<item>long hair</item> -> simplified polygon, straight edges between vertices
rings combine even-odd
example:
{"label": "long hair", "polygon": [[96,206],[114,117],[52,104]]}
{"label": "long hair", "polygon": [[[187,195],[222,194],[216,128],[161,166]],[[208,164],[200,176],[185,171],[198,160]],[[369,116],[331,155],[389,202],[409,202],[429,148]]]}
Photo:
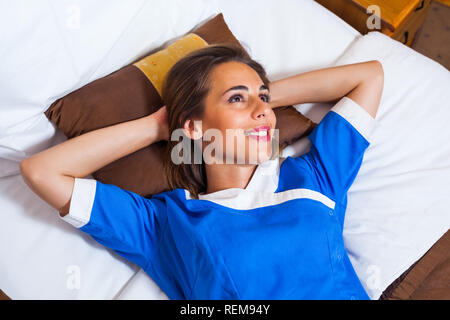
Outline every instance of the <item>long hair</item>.
{"label": "long hair", "polygon": [[[205,108],[205,100],[210,88],[209,76],[212,69],[216,66],[225,62],[234,61],[244,63],[256,71],[267,87],[269,83],[264,68],[256,61],[251,59],[247,52],[243,48],[229,43],[212,45],[193,51],[177,61],[169,71],[164,80],[162,90],[162,99],[166,106],[168,118],[169,139],[165,153],[164,169],[170,189],[181,188],[188,190],[194,198],[198,198],[198,194],[206,191],[207,184],[205,166],[203,159],[200,164],[194,162],[175,164],[171,158],[172,149],[180,142],[171,141],[170,137],[175,129],[183,128],[185,121],[189,119],[202,118]],[[200,152],[197,148],[201,148],[195,141],[190,139],[191,148],[191,159],[194,159],[194,152]]]}

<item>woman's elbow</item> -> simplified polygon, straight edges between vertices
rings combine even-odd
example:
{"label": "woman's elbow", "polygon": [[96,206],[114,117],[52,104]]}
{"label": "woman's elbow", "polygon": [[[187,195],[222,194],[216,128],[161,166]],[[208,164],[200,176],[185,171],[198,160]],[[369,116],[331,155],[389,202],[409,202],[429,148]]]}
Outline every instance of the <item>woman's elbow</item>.
{"label": "woman's elbow", "polygon": [[23,178],[27,183],[27,185],[29,181],[36,180],[39,172],[39,170],[36,170],[31,162],[28,157],[27,159],[21,161],[20,164],[19,169],[20,167],[20,172]]}
{"label": "woman's elbow", "polygon": [[42,179],[43,181],[42,172],[43,170],[38,168],[34,162],[28,158],[20,162],[20,172],[22,177],[24,181],[32,191],[39,195],[40,195],[41,191]]}
{"label": "woman's elbow", "polygon": [[371,77],[377,79],[382,85],[384,82],[384,71],[382,63],[378,60],[372,60],[373,67],[373,71],[372,72]]}
{"label": "woman's elbow", "polygon": [[379,95],[378,98],[377,109],[378,109],[381,99],[384,87],[384,70],[383,66],[381,62],[377,60],[373,60],[375,61],[375,76],[374,74],[376,84],[379,91],[378,90]]}
{"label": "woman's elbow", "polygon": [[372,104],[374,104],[373,108],[375,115],[380,103],[384,87],[384,71],[383,66],[381,62],[377,60],[371,60],[372,66],[369,79],[367,81],[373,96],[372,99],[374,100]]}
{"label": "woman's elbow", "polygon": [[74,177],[71,177],[58,174],[51,174],[45,169],[38,166],[31,159],[26,159],[20,162],[20,171],[24,181],[29,187],[33,191],[42,199],[54,208],[59,211],[62,216],[68,212],[74,184]]}

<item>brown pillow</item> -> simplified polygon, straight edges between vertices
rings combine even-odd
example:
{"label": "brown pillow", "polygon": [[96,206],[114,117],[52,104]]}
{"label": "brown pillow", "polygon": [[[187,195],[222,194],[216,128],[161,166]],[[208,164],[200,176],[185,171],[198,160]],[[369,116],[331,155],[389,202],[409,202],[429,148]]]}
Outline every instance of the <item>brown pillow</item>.
{"label": "brown pillow", "polygon": [[[45,112],[49,120],[57,125],[69,139],[100,128],[140,118],[155,112],[164,105],[160,95],[162,79],[172,65],[188,52],[209,44],[228,43],[240,44],[229,29],[221,13],[204,24],[165,48],[118,70],[105,77],[96,80],[54,102]],[[92,176],[103,183],[112,184],[146,197],[169,190],[167,180],[163,172],[163,156],[164,148],[167,142],[160,141],[113,162],[93,173]],[[277,119],[277,125],[281,147],[285,146],[311,132],[316,124],[301,114],[291,106],[287,106],[274,109]]]}

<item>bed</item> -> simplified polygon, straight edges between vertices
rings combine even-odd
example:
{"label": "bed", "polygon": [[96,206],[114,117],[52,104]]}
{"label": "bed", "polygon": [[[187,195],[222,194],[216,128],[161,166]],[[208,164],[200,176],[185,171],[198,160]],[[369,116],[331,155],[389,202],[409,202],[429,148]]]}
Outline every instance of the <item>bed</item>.
{"label": "bed", "polygon": [[[312,0],[294,1],[219,1],[197,0],[143,1],[49,1],[15,1],[1,20],[1,30],[11,30],[2,34],[0,108],[0,289],[13,299],[168,299],[162,290],[140,269],[94,241],[60,219],[56,210],[45,203],[26,186],[19,172],[19,161],[67,139],[43,114],[52,102],[94,80],[109,74],[162,44],[169,39],[179,36],[221,11],[229,27],[254,58],[262,63],[272,81],[294,74],[324,67],[377,59],[382,61],[385,72],[385,87],[377,118],[379,124],[372,144],[366,152],[359,174],[349,191],[344,233],[345,244],[354,268],[371,299],[378,299],[387,288],[426,253],[448,231],[450,224],[450,120],[450,73],[444,67],[407,47],[377,32],[363,36],[339,18]],[[311,103],[294,107],[318,123],[332,105],[328,103]],[[302,154],[308,150],[309,142],[305,137],[282,151],[284,156]]]}

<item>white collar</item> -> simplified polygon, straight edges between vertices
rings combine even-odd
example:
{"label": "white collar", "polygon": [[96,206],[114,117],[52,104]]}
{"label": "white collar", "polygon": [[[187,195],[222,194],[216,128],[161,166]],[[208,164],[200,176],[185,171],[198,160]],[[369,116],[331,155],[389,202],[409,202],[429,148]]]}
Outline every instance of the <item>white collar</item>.
{"label": "white collar", "polygon": [[[249,183],[245,189],[241,188],[230,188],[207,194],[199,194],[199,200],[207,200],[215,202],[222,202],[222,200],[228,200],[236,198],[244,193],[274,193],[278,187],[279,173],[281,164],[285,158],[276,157],[275,159],[266,161],[258,165]],[[187,200],[193,199],[189,191],[185,190]]]}
{"label": "white collar", "polygon": [[[281,163],[287,158],[281,157],[273,160],[269,160],[262,164],[259,164],[246,188],[230,188],[208,194],[199,194],[199,200],[206,200],[206,203],[211,202],[226,207],[237,210],[248,210],[276,205],[291,200],[304,198],[318,201],[330,208],[334,210],[335,202],[319,192],[309,189],[301,188],[286,190],[275,193],[278,187],[278,182]],[[188,190],[185,190],[186,200],[193,199]]]}

